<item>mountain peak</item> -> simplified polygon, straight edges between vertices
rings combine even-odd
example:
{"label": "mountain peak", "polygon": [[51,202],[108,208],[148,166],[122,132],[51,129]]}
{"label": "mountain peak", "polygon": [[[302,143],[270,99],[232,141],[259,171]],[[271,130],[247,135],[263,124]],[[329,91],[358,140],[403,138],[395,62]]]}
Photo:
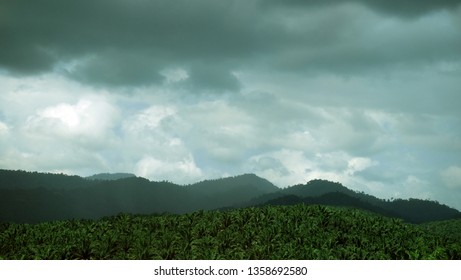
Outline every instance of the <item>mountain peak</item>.
{"label": "mountain peak", "polygon": [[203,181],[190,185],[191,188],[204,190],[213,192],[220,191],[228,189],[232,189],[236,187],[250,186],[256,189],[262,193],[266,193],[276,191],[280,189],[267,180],[256,175],[252,173],[247,173],[245,174],[211,180],[207,180]]}
{"label": "mountain peak", "polygon": [[305,184],[297,185],[285,189],[285,192],[291,194],[303,196],[319,196],[323,195],[327,193],[336,192],[340,192],[349,194],[354,193],[353,191],[344,186],[340,183],[326,180],[318,179],[313,180],[309,181]]}
{"label": "mountain peak", "polygon": [[85,179],[92,180],[110,181],[127,178],[135,177],[137,176],[131,173],[99,173],[91,176],[85,177]]}

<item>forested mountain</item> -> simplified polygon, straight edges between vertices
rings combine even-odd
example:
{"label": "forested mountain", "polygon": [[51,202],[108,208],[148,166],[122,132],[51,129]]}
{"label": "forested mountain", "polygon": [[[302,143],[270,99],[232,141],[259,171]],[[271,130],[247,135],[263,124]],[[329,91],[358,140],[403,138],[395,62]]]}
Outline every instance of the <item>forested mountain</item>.
{"label": "forested mountain", "polygon": [[212,180],[207,180],[190,185],[189,185],[191,189],[196,190],[203,192],[210,193],[219,193],[233,191],[238,186],[246,186],[250,187],[259,192],[265,193],[276,192],[280,189],[267,180],[259,177],[254,174],[244,174],[242,175]]}
{"label": "forested mountain", "polygon": [[266,205],[266,204],[279,205],[288,205],[298,203],[313,204],[317,204],[358,208],[381,214],[386,216],[400,218],[413,223],[418,223],[448,219],[461,218],[461,213],[457,210],[441,204],[435,201],[416,199],[405,199],[388,200],[380,199],[362,192],[356,192],[345,187],[339,183],[322,180],[312,180],[303,185],[297,185],[275,192],[258,197],[246,203],[245,206]]}
{"label": "forested mountain", "polygon": [[[321,180],[314,180],[302,185],[297,185],[283,189],[278,188],[268,181],[253,174],[247,174],[226,178],[205,181],[190,185],[184,186],[168,182],[153,182],[144,178],[120,174],[116,175],[110,174],[99,175],[92,178],[106,178],[104,179],[86,179],[78,176],[20,171],[0,170],[0,222],[21,222],[34,223],[44,221],[71,219],[94,219],[117,214],[121,212],[134,214],[169,213],[181,214],[203,209],[204,210],[238,208],[263,205],[317,204],[357,208],[387,216],[400,218],[406,221],[416,223],[457,218],[461,218],[460,212],[447,206],[434,201],[414,199],[404,200],[399,199],[390,201],[379,199],[373,196],[351,190],[338,183]],[[123,178],[116,179],[117,175]]]}
{"label": "forested mountain", "polygon": [[83,178],[78,176],[71,176],[63,174],[45,173],[34,172],[30,172],[18,170],[17,171],[0,169],[0,190],[5,189],[17,190],[18,189],[34,189],[38,188],[55,189],[70,189],[83,187],[92,184],[89,182]]}
{"label": "forested mountain", "polygon": [[131,173],[100,173],[91,176],[85,177],[85,179],[92,180],[116,180],[126,178],[135,177],[137,176]]}
{"label": "forested mountain", "polygon": [[268,181],[253,174],[245,174],[243,175],[212,180],[207,180],[187,186],[188,191],[200,194],[203,201],[202,205],[208,206],[204,208],[214,209],[234,205],[262,195],[278,191],[280,189]]}
{"label": "forested mountain", "polygon": [[221,179],[206,181],[187,186],[182,186],[167,182],[153,182],[141,177],[127,177],[115,180],[90,180],[75,176],[19,171],[0,170],[0,221],[28,222],[32,223],[44,221],[79,218],[89,218],[93,219],[116,214],[122,212],[139,214],[162,213],[167,212],[180,214],[202,209],[209,210],[235,204],[272,191],[277,188],[266,180],[250,174]]}

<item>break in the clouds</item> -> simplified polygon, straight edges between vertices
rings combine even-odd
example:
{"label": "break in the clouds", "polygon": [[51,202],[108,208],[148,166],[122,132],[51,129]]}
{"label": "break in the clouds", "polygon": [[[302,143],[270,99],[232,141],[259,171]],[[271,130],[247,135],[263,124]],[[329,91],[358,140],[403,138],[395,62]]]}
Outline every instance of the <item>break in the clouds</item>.
{"label": "break in the clouds", "polygon": [[0,1],[0,168],[34,170],[85,175],[101,172],[131,172],[155,180],[167,180],[185,184],[208,178],[252,172],[264,177],[283,187],[316,178],[338,181],[352,188],[386,198],[395,197],[431,198],[461,209],[460,167],[461,149],[461,79],[461,0],[432,1],[297,1],[249,0],[217,1],[207,0],[191,1],[141,0],[27,1]]}

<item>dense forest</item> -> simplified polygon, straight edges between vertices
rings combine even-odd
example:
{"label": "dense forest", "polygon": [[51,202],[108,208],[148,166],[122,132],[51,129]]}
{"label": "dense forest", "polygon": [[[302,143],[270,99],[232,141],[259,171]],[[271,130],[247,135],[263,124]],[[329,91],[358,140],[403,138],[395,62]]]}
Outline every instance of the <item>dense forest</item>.
{"label": "dense forest", "polygon": [[0,170],[0,259],[392,259],[461,259],[461,220],[459,211],[434,201],[414,199],[383,200],[370,195],[350,190],[339,183],[322,180],[316,180],[283,189],[278,188],[268,181],[253,174],[249,174],[201,182],[184,186],[165,181],[155,182],[126,173],[100,174],[85,178],[69,175],[6,170]]}
{"label": "dense forest", "polygon": [[398,219],[390,218],[356,209],[316,205],[297,204],[290,206],[269,206],[253,207],[223,211],[200,211],[179,215],[168,214],[158,215],[137,215],[121,214],[96,220],[71,220],[42,223],[34,225],[26,224],[0,224],[0,259],[197,259],[319,259],[323,260],[336,259],[379,259],[392,260],[415,259],[461,259],[461,224],[457,221],[434,222],[426,225],[407,224]]}
{"label": "dense forest", "polygon": [[283,189],[278,188],[268,181],[253,174],[246,174],[232,177],[206,181],[184,186],[165,181],[155,182],[126,173],[108,174],[101,174],[86,178],[58,174],[5,170],[0,170],[0,222],[33,223],[71,219],[95,219],[120,213],[143,214],[165,213],[178,214],[190,213],[198,210],[229,209],[266,205],[289,205],[296,204],[341,206],[362,209],[389,217],[399,218],[412,223],[419,223],[460,218],[461,212],[435,201],[413,199],[382,200],[370,195],[353,191],[338,183],[322,180],[315,180]]}

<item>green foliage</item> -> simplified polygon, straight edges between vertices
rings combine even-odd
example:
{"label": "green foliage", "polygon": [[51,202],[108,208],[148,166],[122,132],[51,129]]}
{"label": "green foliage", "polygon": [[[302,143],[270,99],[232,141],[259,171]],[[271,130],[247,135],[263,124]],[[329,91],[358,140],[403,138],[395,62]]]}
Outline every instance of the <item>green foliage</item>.
{"label": "green foliage", "polygon": [[461,218],[461,212],[435,201],[414,199],[386,201],[366,194],[353,191],[338,183],[322,180],[312,180],[303,185],[297,185],[283,189],[279,189],[268,181],[253,174],[249,174],[213,180],[209,180],[186,186],[182,186],[167,182],[154,182],[127,174],[100,174],[92,177],[100,180],[90,180],[75,176],[33,172],[4,170],[0,169],[0,222],[33,223],[72,219],[97,219],[122,212],[136,214],[162,213],[166,212],[178,214],[188,213],[202,209],[206,210],[238,208],[265,205],[292,205],[300,203],[359,208],[390,217],[399,218],[412,223],[422,223],[431,221]]}
{"label": "green foliage", "polygon": [[444,238],[453,243],[457,243],[461,244],[461,219],[453,219],[455,220],[450,220],[433,222],[420,225],[420,228],[431,233],[432,234],[437,236],[440,238]]}
{"label": "green foliage", "polygon": [[459,242],[441,232],[434,233],[430,228],[405,223],[400,220],[387,218],[359,210],[319,206],[308,206],[300,204],[291,206],[269,206],[228,211],[201,211],[180,215],[136,215],[121,214],[96,221],[84,220],[72,220],[43,223],[34,225],[24,224],[0,224],[0,259],[398,259],[461,259],[461,247]]}

